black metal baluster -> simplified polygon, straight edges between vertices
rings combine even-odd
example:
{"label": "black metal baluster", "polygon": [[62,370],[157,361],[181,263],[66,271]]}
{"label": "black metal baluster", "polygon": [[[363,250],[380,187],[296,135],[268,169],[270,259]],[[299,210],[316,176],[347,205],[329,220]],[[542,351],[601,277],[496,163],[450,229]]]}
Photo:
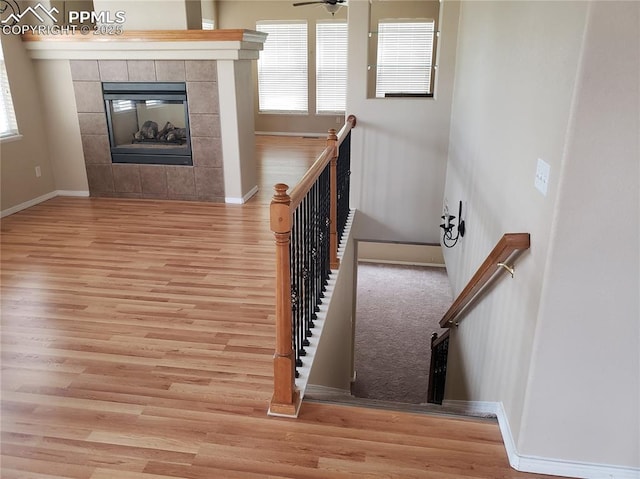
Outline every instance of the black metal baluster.
{"label": "black metal baluster", "polygon": [[309,219],[309,194],[307,193],[304,198],[302,203],[303,217],[304,239],[303,260],[303,276],[302,276],[304,292],[304,320],[302,325],[303,329],[303,347],[309,346],[308,336],[308,323],[310,315],[310,300],[311,302],[309,286],[310,277],[309,258]]}
{"label": "black metal baluster", "polygon": [[307,240],[305,246],[305,257],[306,273],[305,284],[307,299],[307,309],[305,317],[305,336],[306,346],[310,345],[309,344],[308,338],[312,336],[312,333],[310,328],[311,318],[314,306],[313,302],[314,300],[312,286],[312,275],[313,273],[311,263],[312,244],[313,244],[311,225],[312,225],[312,196],[310,190],[305,197],[306,202],[305,203],[306,219],[305,228]]}
{"label": "black metal baluster", "polygon": [[318,179],[311,188],[311,198],[312,208],[310,222],[311,220],[311,258],[312,271],[311,280],[312,278],[311,288],[313,296],[312,303],[314,307],[309,323],[309,330],[315,327],[315,321],[317,318],[315,307],[320,305],[320,299],[318,287],[319,282],[318,279],[319,270],[318,265],[318,209]]}
{"label": "black metal baluster", "polygon": [[303,364],[301,357],[306,355],[303,345],[304,339],[304,329],[303,325],[304,319],[304,293],[303,272],[304,266],[303,261],[304,237],[304,221],[301,204],[296,210],[296,227],[298,231],[297,238],[297,279],[299,288],[298,305],[298,315],[296,327],[298,352],[298,360],[297,364],[300,368]]}
{"label": "black metal baluster", "polygon": [[298,331],[299,313],[299,282],[297,273],[298,267],[297,253],[298,245],[297,211],[294,211],[293,216],[290,246],[290,263],[291,285],[291,300],[292,322],[292,329],[291,333],[292,339],[292,346],[295,357],[296,369],[295,374],[297,378],[299,374],[296,368],[302,365],[298,352],[299,350],[297,329]]}
{"label": "black metal baluster", "polygon": [[325,290],[327,285],[329,276],[331,272],[330,265],[330,207],[331,203],[330,196],[330,167],[328,164],[322,174],[324,183],[323,194],[323,224],[324,232],[323,249],[324,247],[323,256],[324,267],[322,280],[323,282],[323,290]]}
{"label": "black metal baluster", "polygon": [[337,222],[337,232],[340,241],[345,229],[349,213],[350,176],[350,142],[351,132],[349,132],[339,147],[339,153],[337,167]]}

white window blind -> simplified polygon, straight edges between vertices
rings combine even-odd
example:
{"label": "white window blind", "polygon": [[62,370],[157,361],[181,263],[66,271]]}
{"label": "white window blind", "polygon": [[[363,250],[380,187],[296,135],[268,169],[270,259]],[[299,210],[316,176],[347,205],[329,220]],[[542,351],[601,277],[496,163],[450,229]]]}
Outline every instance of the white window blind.
{"label": "white window blind", "polygon": [[280,22],[265,21],[257,23],[256,30],[269,33],[259,57],[258,66],[259,112],[277,112],[308,113],[307,25],[305,21],[296,21]]}
{"label": "white window blind", "polygon": [[344,112],[346,107],[347,67],[347,22],[319,22],[316,26],[316,113]]}
{"label": "white window blind", "polygon": [[387,93],[404,94],[422,94],[431,93],[431,81],[434,29],[434,20],[416,21],[381,20],[378,26],[378,40],[376,86],[376,97],[385,97]]}
{"label": "white window blind", "polygon": [[7,75],[4,58],[1,44],[0,47],[0,138],[18,135],[18,129]]}

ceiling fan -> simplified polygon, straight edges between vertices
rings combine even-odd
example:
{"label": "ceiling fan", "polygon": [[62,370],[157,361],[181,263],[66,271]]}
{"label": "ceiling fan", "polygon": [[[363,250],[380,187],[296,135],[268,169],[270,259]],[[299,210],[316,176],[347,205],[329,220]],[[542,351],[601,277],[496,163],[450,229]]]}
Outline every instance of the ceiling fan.
{"label": "ceiling fan", "polygon": [[309,1],[294,3],[293,6],[301,6],[315,4],[324,4],[327,11],[333,15],[337,12],[342,5],[340,4],[346,4],[346,0],[315,0],[313,1]]}

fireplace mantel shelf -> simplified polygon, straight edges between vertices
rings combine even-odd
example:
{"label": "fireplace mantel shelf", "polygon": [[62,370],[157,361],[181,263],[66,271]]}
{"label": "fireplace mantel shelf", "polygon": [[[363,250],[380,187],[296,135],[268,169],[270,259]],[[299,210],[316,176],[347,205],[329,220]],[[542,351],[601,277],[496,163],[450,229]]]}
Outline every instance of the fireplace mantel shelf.
{"label": "fireplace mantel shelf", "polygon": [[259,31],[237,29],[227,30],[169,30],[125,31],[118,35],[83,35],[78,33],[63,35],[42,35],[24,34],[22,40],[32,59],[70,60],[95,59],[107,60],[146,59],[152,57],[159,60],[195,60],[199,59],[216,60],[256,60],[267,35]]}

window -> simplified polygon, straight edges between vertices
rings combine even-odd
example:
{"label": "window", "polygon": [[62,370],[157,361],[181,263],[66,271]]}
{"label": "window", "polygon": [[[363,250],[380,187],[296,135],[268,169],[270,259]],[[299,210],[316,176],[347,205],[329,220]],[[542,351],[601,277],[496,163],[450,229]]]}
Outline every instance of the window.
{"label": "window", "polygon": [[258,72],[259,112],[292,113],[308,113],[307,23],[303,21],[284,22],[268,21],[263,21],[257,23],[256,30],[269,33],[258,61]]}
{"label": "window", "polygon": [[346,100],[347,48],[347,22],[322,22],[316,24],[316,113],[329,113],[344,112],[346,107]]}
{"label": "window", "polygon": [[1,43],[0,46],[0,138],[4,138],[18,135],[18,129],[8,80]]}
{"label": "window", "polygon": [[432,92],[432,68],[434,25],[434,20],[415,21],[381,20],[378,26],[378,35],[376,79],[376,97],[381,98],[391,96],[430,96]]}

